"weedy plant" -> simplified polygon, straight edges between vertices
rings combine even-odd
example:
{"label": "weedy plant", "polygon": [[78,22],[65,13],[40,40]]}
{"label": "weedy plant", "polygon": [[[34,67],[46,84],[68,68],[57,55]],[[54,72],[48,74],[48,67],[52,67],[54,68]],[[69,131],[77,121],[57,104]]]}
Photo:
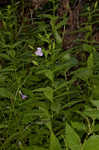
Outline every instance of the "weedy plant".
{"label": "weedy plant", "polygon": [[[2,26],[0,29],[0,35],[1,39],[0,42],[0,149],[3,150],[71,150],[98,150],[99,140],[99,100],[99,61],[98,42],[94,41],[88,37],[92,37],[92,27],[94,20],[94,16],[97,16],[96,12],[99,10],[98,5],[98,1],[95,2],[93,8],[87,7],[81,15],[88,15],[88,21],[80,31],[83,32],[86,28],[85,40],[81,39],[81,43],[80,46],[76,46],[65,51],[63,50],[62,45],[63,36],[61,33],[61,28],[65,26],[69,16],[63,16],[57,25],[58,16],[56,12],[58,7],[59,2],[55,0],[49,0],[47,6],[49,10],[45,9],[36,11],[36,17],[32,25],[27,23],[27,19],[25,17],[22,24],[18,21],[17,11],[18,5],[16,4],[10,5],[0,10],[0,20],[2,20]],[[80,52],[80,61],[77,56],[78,52]],[[86,51],[88,55],[86,57]]]}

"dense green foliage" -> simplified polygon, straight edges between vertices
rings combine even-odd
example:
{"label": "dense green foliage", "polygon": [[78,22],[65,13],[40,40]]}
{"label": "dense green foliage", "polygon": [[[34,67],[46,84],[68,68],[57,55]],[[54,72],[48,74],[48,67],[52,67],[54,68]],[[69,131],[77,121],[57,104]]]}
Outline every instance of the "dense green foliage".
{"label": "dense green foliage", "polygon": [[[1,9],[0,10],[0,19],[3,25],[0,29],[0,149],[3,150],[99,150],[99,43],[87,38],[92,36],[92,26],[96,20],[96,25],[98,25],[99,21],[92,18],[99,17],[95,10],[99,10],[98,1],[94,2],[93,7],[85,5],[85,8],[81,15],[85,15],[87,19],[85,26],[80,28],[79,32],[85,32],[85,38],[83,42],[65,51],[62,47],[63,34],[61,34],[61,29],[66,26],[66,23],[68,19],[68,15],[63,16],[59,20],[59,16],[55,14],[58,7],[58,1],[54,0],[49,0],[49,1],[44,8],[36,10],[35,13],[36,18],[26,18],[25,16],[20,19],[17,12],[18,11],[19,3],[7,6]],[[38,47],[42,48],[43,56],[36,56],[35,52]]]}

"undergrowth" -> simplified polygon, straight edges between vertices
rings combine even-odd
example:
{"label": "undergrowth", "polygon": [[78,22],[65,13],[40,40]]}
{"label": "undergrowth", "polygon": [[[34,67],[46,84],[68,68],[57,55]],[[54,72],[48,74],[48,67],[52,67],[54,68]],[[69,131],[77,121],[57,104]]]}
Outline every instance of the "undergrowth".
{"label": "undergrowth", "polygon": [[[63,50],[62,43],[64,36],[63,28],[67,28],[66,24],[68,19],[68,14],[64,14],[60,19],[56,12],[59,6],[59,2],[55,0],[49,0],[48,4],[42,9],[35,10],[35,17],[18,16],[18,10],[20,3],[14,3],[5,7],[0,9],[0,20],[2,21],[2,25],[0,28],[0,149],[3,150],[99,150],[99,84],[99,43],[91,39],[92,35],[92,27],[94,23],[98,26],[99,20],[96,21],[94,18],[99,16],[96,12],[99,11],[98,1],[94,2],[93,7],[85,5],[84,9],[81,15],[87,17],[87,21],[77,32],[84,33],[84,39],[76,39],[78,44],[67,50]],[[41,56],[37,55],[37,48],[41,49]],[[23,8],[21,10],[23,14]]]}

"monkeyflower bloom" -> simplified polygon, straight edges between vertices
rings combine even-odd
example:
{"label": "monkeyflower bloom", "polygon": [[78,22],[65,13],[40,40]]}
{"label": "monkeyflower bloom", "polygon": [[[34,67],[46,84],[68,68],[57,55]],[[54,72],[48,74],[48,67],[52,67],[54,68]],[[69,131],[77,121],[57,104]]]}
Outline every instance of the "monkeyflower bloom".
{"label": "monkeyflower bloom", "polygon": [[28,96],[23,94],[20,90],[19,93],[22,99],[26,99]]}
{"label": "monkeyflower bloom", "polygon": [[41,48],[39,46],[35,52],[35,55],[39,56],[43,56],[43,53]]}

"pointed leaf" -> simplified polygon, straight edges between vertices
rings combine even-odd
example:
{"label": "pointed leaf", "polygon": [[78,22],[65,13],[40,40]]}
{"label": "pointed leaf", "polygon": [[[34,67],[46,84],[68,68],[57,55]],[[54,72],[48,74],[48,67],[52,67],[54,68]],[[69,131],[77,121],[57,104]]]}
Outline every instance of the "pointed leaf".
{"label": "pointed leaf", "polygon": [[53,101],[53,89],[49,87],[45,87],[47,88],[44,88],[44,94],[52,103]]}
{"label": "pointed leaf", "polygon": [[57,43],[61,44],[62,43],[62,39],[60,35],[56,30],[54,33],[55,38]]}
{"label": "pointed leaf", "polygon": [[43,92],[46,98],[47,97],[52,103],[53,101],[53,89],[49,87],[45,87],[47,88],[39,88],[32,91],[35,92]]}
{"label": "pointed leaf", "polygon": [[77,134],[73,128],[67,123],[66,124],[66,130],[65,143],[68,147],[69,148],[72,150],[81,150],[81,144],[79,136]]}
{"label": "pointed leaf", "polygon": [[45,72],[45,76],[49,78],[47,79],[50,79],[53,83],[53,72],[50,70],[46,70]]}
{"label": "pointed leaf", "polygon": [[49,150],[62,150],[61,147],[61,146],[57,138],[53,132],[54,131],[51,131],[50,142],[50,146]]}
{"label": "pointed leaf", "polygon": [[42,70],[37,72],[37,74],[43,74],[49,79],[53,82],[53,80],[54,76],[52,71],[48,69],[46,70]]}
{"label": "pointed leaf", "polygon": [[90,137],[89,138],[84,144],[83,150],[99,150],[99,135],[94,135]]}

